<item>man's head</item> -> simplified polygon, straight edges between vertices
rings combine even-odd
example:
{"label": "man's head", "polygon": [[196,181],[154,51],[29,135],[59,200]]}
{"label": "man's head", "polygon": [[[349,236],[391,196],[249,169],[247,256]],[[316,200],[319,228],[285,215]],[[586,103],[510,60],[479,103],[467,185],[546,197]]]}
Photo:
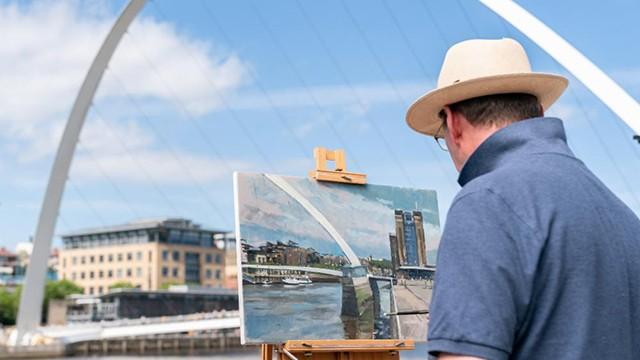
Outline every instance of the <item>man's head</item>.
{"label": "man's head", "polygon": [[536,96],[523,93],[510,93],[504,94],[490,95],[468,99],[445,106],[438,114],[442,125],[433,137],[443,138],[457,170],[460,170],[469,157],[484,140],[500,129],[514,122],[527,119],[543,116],[543,109]]}
{"label": "man's head", "polygon": [[545,110],[558,99],[568,85],[567,79],[558,75],[532,72],[526,52],[518,42],[512,39],[487,40],[483,39],[473,39],[456,44],[448,50],[439,75],[437,87],[420,98],[409,108],[406,119],[409,126],[415,130],[426,135],[445,138],[457,169],[460,170],[468,158],[483,141],[497,130],[515,121],[541,116]]}

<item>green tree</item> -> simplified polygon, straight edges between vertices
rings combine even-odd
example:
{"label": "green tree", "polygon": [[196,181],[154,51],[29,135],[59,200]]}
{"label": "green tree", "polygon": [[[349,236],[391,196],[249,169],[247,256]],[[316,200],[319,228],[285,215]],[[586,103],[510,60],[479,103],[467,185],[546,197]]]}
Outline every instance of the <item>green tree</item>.
{"label": "green tree", "polygon": [[110,291],[111,290],[116,289],[126,289],[135,288],[137,287],[130,282],[128,281],[117,281],[109,286]]}
{"label": "green tree", "polygon": [[177,285],[183,285],[185,284],[175,281],[168,281],[161,284],[160,289],[166,290],[169,289],[170,286]]}
{"label": "green tree", "polygon": [[57,281],[48,281],[45,286],[45,295],[44,299],[42,312],[44,321],[47,317],[49,300],[56,299],[65,299],[69,295],[74,294],[83,293],[83,288],[75,283],[69,280],[64,279]]}
{"label": "green tree", "polygon": [[21,290],[21,287],[11,290],[5,287],[0,287],[0,324],[5,325],[14,325],[16,321],[17,311],[18,308]]}

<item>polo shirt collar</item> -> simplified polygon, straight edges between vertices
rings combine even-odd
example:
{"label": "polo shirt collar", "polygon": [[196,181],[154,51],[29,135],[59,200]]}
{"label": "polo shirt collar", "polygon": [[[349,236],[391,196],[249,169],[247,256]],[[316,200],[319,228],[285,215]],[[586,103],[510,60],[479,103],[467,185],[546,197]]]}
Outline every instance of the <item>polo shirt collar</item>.
{"label": "polo shirt collar", "polygon": [[542,153],[558,153],[574,157],[567,144],[565,131],[561,120],[557,118],[545,117],[539,117],[516,122],[497,131],[484,141],[469,158],[459,173],[458,183],[463,186],[475,178],[490,172],[513,159],[520,157],[525,154]]}

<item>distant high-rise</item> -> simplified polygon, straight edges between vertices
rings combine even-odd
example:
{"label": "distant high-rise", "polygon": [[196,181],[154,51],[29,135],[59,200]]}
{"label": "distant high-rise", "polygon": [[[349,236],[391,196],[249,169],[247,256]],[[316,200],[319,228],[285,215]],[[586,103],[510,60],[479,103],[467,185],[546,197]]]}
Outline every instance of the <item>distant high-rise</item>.
{"label": "distant high-rise", "polygon": [[422,213],[419,211],[412,211],[395,210],[395,215],[396,233],[389,236],[390,240],[392,267],[393,265],[394,270],[402,266],[414,266],[423,267],[427,266],[426,245]]}

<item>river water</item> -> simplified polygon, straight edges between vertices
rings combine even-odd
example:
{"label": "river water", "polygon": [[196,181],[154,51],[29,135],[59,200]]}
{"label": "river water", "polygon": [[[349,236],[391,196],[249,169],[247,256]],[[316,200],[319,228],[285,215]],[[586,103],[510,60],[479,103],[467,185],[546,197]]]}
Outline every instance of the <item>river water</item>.
{"label": "river water", "polygon": [[[305,286],[294,286],[279,284],[274,284],[269,286],[257,285],[243,285],[244,311],[247,341],[253,343],[270,343],[279,342],[290,339],[344,339],[344,330],[340,316],[342,296],[341,283],[313,283]],[[302,338],[300,334],[305,334]]]}

